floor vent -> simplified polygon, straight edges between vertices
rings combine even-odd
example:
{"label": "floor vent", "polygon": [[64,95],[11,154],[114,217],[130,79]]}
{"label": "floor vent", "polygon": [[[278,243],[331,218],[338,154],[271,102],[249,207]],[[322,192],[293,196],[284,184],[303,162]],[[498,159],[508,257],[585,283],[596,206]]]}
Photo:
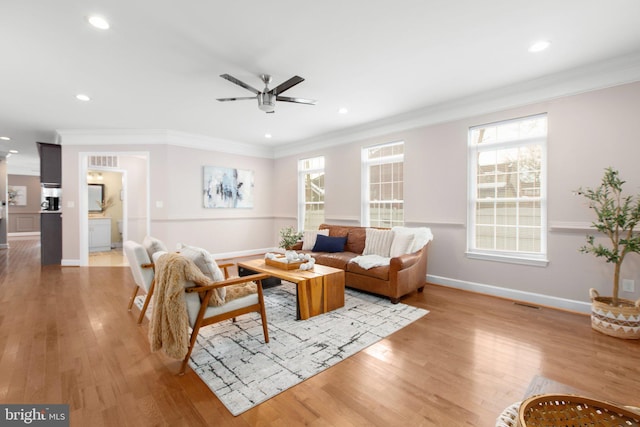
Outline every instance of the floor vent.
{"label": "floor vent", "polygon": [[517,305],[533,309],[539,310],[541,308],[538,306],[532,305],[525,303],[518,302],[514,302],[515,305]]}
{"label": "floor vent", "polygon": [[105,155],[98,155],[94,156],[89,156],[88,161],[88,167],[99,167],[114,168],[118,168],[118,156],[112,155],[109,156]]}

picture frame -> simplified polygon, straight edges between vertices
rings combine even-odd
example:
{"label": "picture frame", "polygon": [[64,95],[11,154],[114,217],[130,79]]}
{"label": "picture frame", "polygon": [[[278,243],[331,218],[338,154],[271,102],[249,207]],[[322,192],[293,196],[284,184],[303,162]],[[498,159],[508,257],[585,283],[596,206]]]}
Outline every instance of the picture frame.
{"label": "picture frame", "polygon": [[8,188],[8,204],[11,206],[27,206],[27,186],[11,185]]}
{"label": "picture frame", "polygon": [[203,166],[203,208],[253,208],[254,174],[253,170],[247,170],[227,167],[209,166]]}

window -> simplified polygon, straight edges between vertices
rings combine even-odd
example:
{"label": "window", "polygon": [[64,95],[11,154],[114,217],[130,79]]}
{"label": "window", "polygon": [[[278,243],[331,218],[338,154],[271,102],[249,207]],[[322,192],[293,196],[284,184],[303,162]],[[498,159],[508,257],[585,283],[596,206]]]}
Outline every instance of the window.
{"label": "window", "polygon": [[547,115],[544,114],[479,126],[470,129],[468,143],[470,168],[468,234],[468,256],[473,257],[546,266],[546,159]]}
{"label": "window", "polygon": [[324,171],[324,156],[299,160],[298,165],[298,187],[299,191],[298,230],[313,230],[318,229],[318,226],[324,222],[324,198],[325,194]]}
{"label": "window", "polygon": [[404,160],[404,142],[396,142],[362,148],[362,195],[362,225],[372,227],[391,227],[404,224],[403,168]]}

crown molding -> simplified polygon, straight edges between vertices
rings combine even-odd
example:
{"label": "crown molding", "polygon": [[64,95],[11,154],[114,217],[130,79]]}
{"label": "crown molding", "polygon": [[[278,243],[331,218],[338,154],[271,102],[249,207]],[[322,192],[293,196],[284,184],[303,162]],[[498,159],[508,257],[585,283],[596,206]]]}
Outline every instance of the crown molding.
{"label": "crown molding", "polygon": [[247,156],[267,158],[273,158],[273,148],[265,147],[246,143],[164,129],[57,129],[56,143],[65,146],[84,145],[168,145],[229,153]]}
{"label": "crown molding", "polygon": [[624,84],[640,81],[640,51],[635,53],[610,59],[515,84],[492,89],[454,100],[426,107],[361,125],[278,146],[270,147],[165,129],[57,129],[56,143],[63,145],[170,145],[263,158],[280,158],[413,129],[495,112]]}
{"label": "crown molding", "polygon": [[640,51],[635,53],[579,67],[511,85],[501,87],[405,113],[362,125],[275,147],[274,157],[279,158],[381,136],[393,133],[495,112],[559,98],[634,82],[640,81]]}
{"label": "crown molding", "polygon": [[36,176],[40,176],[39,164],[29,165],[15,165],[8,161],[7,163],[9,171],[8,172],[9,175]]}

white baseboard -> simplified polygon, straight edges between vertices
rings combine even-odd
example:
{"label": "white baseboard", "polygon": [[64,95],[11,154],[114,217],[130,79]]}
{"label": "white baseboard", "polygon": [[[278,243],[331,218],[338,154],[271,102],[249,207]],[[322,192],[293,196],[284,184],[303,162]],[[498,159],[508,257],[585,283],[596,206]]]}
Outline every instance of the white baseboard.
{"label": "white baseboard", "polygon": [[9,244],[0,244],[0,249],[7,249],[9,248]]}
{"label": "white baseboard", "polygon": [[537,305],[588,314],[591,314],[591,303],[561,298],[540,294],[499,287],[490,285],[453,279],[431,275],[427,275],[427,282],[458,289],[470,291],[528,303],[528,304]]}
{"label": "white baseboard", "polygon": [[8,238],[15,237],[40,237],[40,232],[36,231],[32,232],[14,232],[8,233]]}
{"label": "white baseboard", "polygon": [[67,266],[76,267],[80,266],[80,260],[78,259],[63,259],[61,262],[61,266],[65,267]]}

